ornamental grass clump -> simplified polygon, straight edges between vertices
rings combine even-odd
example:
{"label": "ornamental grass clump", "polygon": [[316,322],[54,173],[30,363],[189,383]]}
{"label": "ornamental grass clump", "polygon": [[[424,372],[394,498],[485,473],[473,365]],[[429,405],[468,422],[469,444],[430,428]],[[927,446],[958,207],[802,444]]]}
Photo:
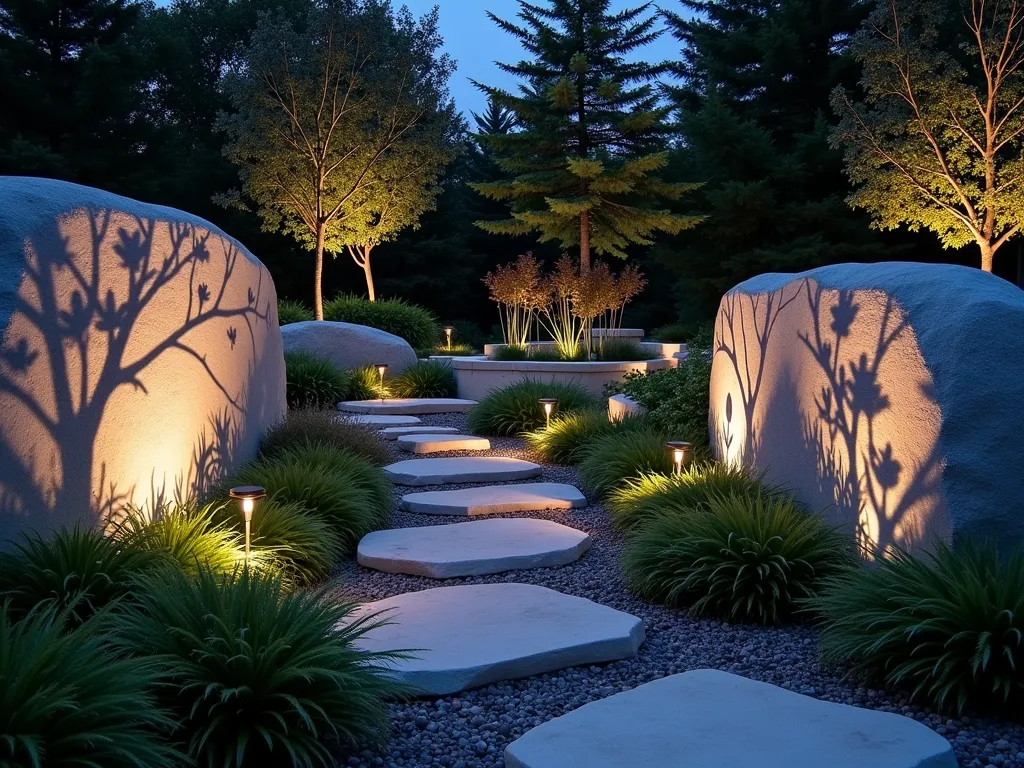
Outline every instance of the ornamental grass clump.
{"label": "ornamental grass clump", "polygon": [[390,458],[382,440],[374,430],[351,420],[344,414],[335,410],[302,409],[289,411],[282,421],[268,429],[260,444],[260,451],[264,456],[273,457],[290,448],[313,442],[324,444],[360,456],[377,465],[389,464]]}
{"label": "ornamental grass clump", "polygon": [[428,310],[396,298],[371,301],[356,295],[340,295],[324,303],[324,320],[344,322],[373,327],[403,338],[415,349],[433,346],[441,340],[442,333],[436,316]]}
{"label": "ornamental grass clump", "polygon": [[390,388],[394,397],[409,398],[439,398],[456,397],[456,384],[454,375],[450,365],[446,362],[436,361],[420,361],[406,369],[393,380]]}
{"label": "ornamental grass clump", "polygon": [[376,367],[369,365],[347,371],[348,379],[345,400],[369,400],[393,397],[392,382],[386,375],[382,386],[380,373]]}
{"label": "ornamental grass clump", "polygon": [[625,481],[610,491],[607,498],[607,504],[612,522],[616,529],[628,533],[636,530],[647,521],[665,512],[681,512],[693,509],[706,510],[710,498],[721,495],[783,497],[788,494],[780,487],[765,483],[763,473],[753,475],[743,468],[728,463],[698,460],[678,473],[645,473]]}
{"label": "ornamental grass clump", "polygon": [[16,621],[9,604],[0,602],[0,765],[13,768],[173,768],[182,764],[184,757],[167,742],[175,724],[158,706],[153,692],[164,668],[157,659],[124,659],[111,652],[97,617],[80,624],[77,616],[42,606]]}
{"label": "ornamental grass clump", "polygon": [[953,548],[939,542],[933,553],[916,557],[894,547],[887,555],[877,557],[874,568],[852,568],[829,578],[808,606],[821,617],[821,653],[825,661],[852,666],[850,670],[912,692],[912,697],[944,711],[959,713],[968,708],[991,709],[1019,714],[1024,697],[1024,549],[1002,558],[994,547],[965,542]]}
{"label": "ornamental grass clump", "polygon": [[545,425],[545,415],[539,403],[540,398],[556,398],[558,402],[556,413],[562,415],[587,409],[595,409],[598,405],[597,400],[578,383],[544,382],[528,379],[522,379],[506,387],[490,392],[469,413],[467,425],[472,434],[503,436],[514,436],[537,429]]}
{"label": "ornamental grass clump", "polygon": [[616,487],[625,481],[645,473],[670,473],[673,469],[672,459],[666,449],[666,442],[673,438],[670,434],[646,422],[634,428],[614,430],[597,436],[581,449],[579,465],[580,479],[586,489],[597,496],[606,496]]}
{"label": "ornamental grass clump", "polygon": [[589,444],[598,437],[613,432],[637,428],[643,424],[642,418],[627,418],[619,422],[610,422],[606,410],[593,408],[585,410],[558,414],[553,417],[549,427],[544,426],[524,435],[528,444],[544,462],[548,463],[573,465],[579,462],[584,451]]}
{"label": "ornamental grass clump", "polygon": [[289,409],[335,409],[338,403],[346,399],[349,388],[348,376],[328,359],[305,351],[294,351],[285,354],[286,382],[286,395]]}
{"label": "ornamental grass clump", "polygon": [[278,301],[278,319],[279,325],[283,325],[306,321],[311,321],[315,318],[312,309],[299,301],[282,299]]}
{"label": "ornamental grass clump", "polygon": [[160,684],[153,689],[180,727],[170,737],[195,765],[225,768],[260,765],[300,768],[336,765],[336,751],[382,742],[388,732],[387,700],[403,693],[383,668],[400,654],[385,654],[357,649],[356,640],[381,623],[373,614],[355,618],[355,606],[325,592],[289,592],[279,579],[257,574],[216,575],[201,571],[194,580],[174,572],[164,579],[148,581],[139,591],[137,610],[118,610],[110,620],[119,650],[139,662],[158,658],[165,669]]}
{"label": "ornamental grass clump", "polygon": [[382,470],[360,457],[324,444],[313,443],[290,448],[273,457],[262,457],[244,466],[231,485],[258,485],[264,487],[270,496],[280,503],[297,503],[310,512],[319,515],[337,536],[343,552],[352,551],[363,535],[384,525],[390,510],[390,484]]}
{"label": "ornamental grass clump", "polygon": [[65,621],[72,625],[80,624],[107,605],[129,593],[137,576],[163,564],[162,558],[153,553],[130,548],[94,529],[83,529],[77,524],[71,528],[62,528],[49,533],[45,538],[35,533],[25,533],[9,552],[0,553],[0,603],[7,603],[12,617],[22,617],[37,607],[52,607],[59,611],[66,611]]}
{"label": "ornamental grass clump", "polygon": [[814,596],[825,580],[849,566],[853,560],[849,538],[827,527],[818,515],[800,507],[791,499],[762,495],[718,495],[709,499],[705,509],[666,513],[652,518],[628,541],[621,561],[630,587],[642,598],[674,607],[688,607],[694,616],[760,624],[776,624],[794,616],[802,600]]}

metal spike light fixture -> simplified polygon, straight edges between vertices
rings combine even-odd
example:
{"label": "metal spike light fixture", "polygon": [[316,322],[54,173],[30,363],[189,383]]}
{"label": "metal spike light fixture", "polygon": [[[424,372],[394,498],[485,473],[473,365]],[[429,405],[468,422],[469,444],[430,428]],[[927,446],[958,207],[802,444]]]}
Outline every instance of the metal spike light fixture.
{"label": "metal spike light fixture", "polygon": [[376,364],[375,367],[379,373],[380,381],[380,394],[381,404],[383,405],[385,398],[385,387],[384,383],[385,375],[389,367],[388,364]]}
{"label": "metal spike light fixture", "polygon": [[546,420],[546,429],[550,429],[550,419],[552,414],[557,407],[558,400],[555,398],[540,398],[539,403],[543,408]]}
{"label": "metal spike light fixture", "polygon": [[680,474],[684,466],[688,465],[692,456],[693,447],[691,443],[683,441],[671,441],[666,444],[666,449],[670,454],[673,464],[675,474]]}
{"label": "metal spike light fixture", "polygon": [[452,337],[454,329],[452,326],[446,326],[444,329],[447,339],[447,351],[450,352],[452,345]]}
{"label": "metal spike light fixture", "polygon": [[244,519],[245,544],[244,567],[248,570],[250,555],[250,534],[251,520],[256,501],[266,496],[266,490],[259,486],[240,486],[229,489],[229,496],[239,501]]}

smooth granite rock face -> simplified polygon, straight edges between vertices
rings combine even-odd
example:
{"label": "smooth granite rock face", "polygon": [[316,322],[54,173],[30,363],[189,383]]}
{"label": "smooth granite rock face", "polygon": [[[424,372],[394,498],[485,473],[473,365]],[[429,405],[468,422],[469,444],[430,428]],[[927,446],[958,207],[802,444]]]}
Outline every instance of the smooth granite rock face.
{"label": "smooth granite rock face", "polygon": [[[394,441],[403,436],[409,435],[426,434],[457,434],[459,430],[453,427],[441,427],[418,424],[407,426],[401,426],[389,427],[379,430],[378,434],[385,439]],[[384,417],[364,417],[367,418],[386,418]],[[393,418],[406,418],[404,417],[390,417]]]}
{"label": "smooth granite rock face", "polygon": [[425,695],[445,695],[503,680],[516,679],[573,666],[594,664],[632,657],[644,640],[643,620],[600,604],[529,584],[504,583],[442,587],[404,594],[363,605],[356,616],[385,611],[390,624],[372,630],[355,642],[358,647],[375,652],[417,648],[416,657],[389,663],[393,676]]}
{"label": "smooth granite rock face", "polygon": [[963,538],[995,540],[1007,550],[1024,540],[1024,452],[1019,448],[1024,429],[1024,375],[1024,291],[996,276],[972,268],[936,264],[882,263],[834,265],[799,274],[767,274],[744,282],[724,296],[718,313],[710,397],[710,424],[716,457],[768,473],[768,479],[795,490],[800,500],[877,552],[892,544],[915,551]]}
{"label": "smooth granite rock face", "polygon": [[360,414],[346,413],[346,417],[353,422],[369,426],[386,427],[393,427],[422,425],[422,420],[414,416]]}
{"label": "smooth granite rock face", "polygon": [[0,550],[23,531],[46,532],[66,525],[98,526],[130,504],[149,510],[165,501],[201,495],[256,454],[263,432],[285,414],[285,375],[275,287],[268,270],[243,245],[207,221],[188,213],[57,180],[0,176]]}
{"label": "smooth granite rock face", "polygon": [[950,742],[924,725],[904,716],[819,700],[722,671],[703,669],[670,676],[586,705],[533,729],[505,748],[505,768],[781,768],[958,768]]}
{"label": "smooth granite rock face", "polygon": [[403,496],[401,504],[406,511],[423,514],[471,516],[562,509],[581,508],[587,505],[586,497],[575,486],[559,483],[520,483],[511,485],[494,485],[444,491],[431,491],[410,493]]}
{"label": "smooth granite rock face", "polygon": [[483,451],[490,450],[490,441],[486,438],[458,434],[428,433],[427,434],[407,435],[400,437],[397,442],[399,449],[406,452],[417,454],[427,454],[451,451]]}
{"label": "smooth granite rock face", "polygon": [[574,562],[591,546],[590,536],[583,532],[548,520],[499,518],[464,523],[377,531],[366,535],[358,544],[357,559],[360,565],[389,573],[402,573],[435,578],[446,578],[481,575],[521,569],[556,567]]}
{"label": "smooth granite rock face", "polygon": [[416,354],[410,345],[400,337],[375,328],[350,323],[327,321],[304,321],[285,325],[281,329],[285,352],[304,351],[327,358],[342,370],[349,370],[377,364],[387,364],[389,377],[400,373],[417,362]]}
{"label": "smooth granite rock face", "polygon": [[477,405],[477,401],[457,398],[389,398],[382,400],[347,401],[339,404],[340,410],[354,413],[369,414],[416,415],[447,413],[462,413],[467,412]]}
{"label": "smooth granite rock face", "polygon": [[540,475],[543,470],[539,465],[524,460],[502,457],[452,457],[448,458],[435,458],[413,459],[397,462],[383,468],[388,478],[397,484],[413,486],[436,485],[448,483],[460,483],[495,482],[527,479]]}

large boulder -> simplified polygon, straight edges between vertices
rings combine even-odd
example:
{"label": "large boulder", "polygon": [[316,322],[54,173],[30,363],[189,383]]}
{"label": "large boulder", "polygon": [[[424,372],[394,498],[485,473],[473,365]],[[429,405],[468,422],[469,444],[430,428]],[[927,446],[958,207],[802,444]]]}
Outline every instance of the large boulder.
{"label": "large boulder", "polygon": [[913,550],[965,537],[990,539],[1011,547],[1024,537],[1024,291],[991,274],[960,266],[902,263],[829,266],[799,274],[767,274],[744,282],[723,297],[716,322],[710,422],[717,457],[744,464],[793,489],[800,499],[857,536],[860,542],[876,551],[892,543]]}
{"label": "large boulder", "polygon": [[285,414],[285,380],[274,285],[265,267],[239,243],[203,219],[169,208],[146,204],[95,189],[48,179],[0,177],[0,378],[0,549],[23,529],[41,530],[81,521],[91,526],[130,504],[151,509],[165,501],[200,494],[256,453],[263,430]]}
{"label": "large boulder", "polygon": [[370,365],[385,364],[389,366],[389,376],[400,373],[417,362],[416,354],[408,342],[400,337],[376,328],[349,323],[328,321],[305,321],[286,325],[281,328],[285,352],[304,351],[327,358],[342,370],[354,369]]}

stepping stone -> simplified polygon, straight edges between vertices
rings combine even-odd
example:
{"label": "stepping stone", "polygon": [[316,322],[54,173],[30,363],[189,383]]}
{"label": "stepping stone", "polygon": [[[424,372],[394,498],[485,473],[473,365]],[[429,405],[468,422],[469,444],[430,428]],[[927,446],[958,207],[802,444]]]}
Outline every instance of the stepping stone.
{"label": "stepping stone", "polygon": [[357,560],[363,566],[390,573],[401,573],[436,578],[484,575],[512,570],[562,566],[576,561],[591,546],[591,537],[583,532],[548,520],[498,519],[452,524],[376,531],[365,536],[358,545]]}
{"label": "stepping stone", "polygon": [[426,454],[450,451],[483,451],[490,450],[490,443],[488,439],[479,437],[456,434],[419,434],[400,437],[397,442],[400,450],[417,454]]}
{"label": "stepping stone", "polygon": [[422,425],[422,420],[414,416],[385,415],[347,414],[347,418],[354,423],[370,426],[387,427],[394,427],[416,425]]}
{"label": "stepping stone", "polygon": [[922,724],[904,716],[823,701],[718,670],[701,669],[667,677],[581,707],[532,729],[505,749],[505,768],[624,768],[631,765],[647,768],[806,768],[826,765],[830,768],[956,768],[957,762],[949,741]]}
{"label": "stepping stone", "polygon": [[533,478],[541,474],[543,470],[540,466],[531,462],[505,457],[454,457],[414,459],[400,461],[384,467],[385,475],[396,484],[416,486],[456,483],[496,482]]}
{"label": "stepping stone", "polygon": [[423,694],[441,696],[503,680],[515,679],[575,666],[608,662],[634,656],[645,637],[642,619],[581,598],[567,595],[543,587],[513,583],[442,587],[404,594],[365,604],[348,621],[369,613],[388,611],[383,618],[392,623],[372,629],[354,642],[360,648],[372,651],[410,650],[413,657],[388,662],[392,676]]}
{"label": "stepping stone", "polygon": [[456,412],[460,413],[467,412],[477,405],[477,401],[454,398],[393,398],[382,400],[373,400],[351,401],[339,403],[338,408],[343,411],[365,414],[379,414],[402,415],[450,413]]}
{"label": "stepping stone", "polygon": [[[379,431],[379,435],[388,440],[396,440],[400,437],[407,435],[420,434],[456,434],[459,430],[453,427],[439,427],[417,424],[417,425],[388,427]],[[414,417],[365,417],[368,418],[416,418]]]}
{"label": "stepping stone", "polygon": [[423,514],[476,516],[480,515],[512,513],[585,507],[587,503],[585,496],[572,485],[557,483],[526,483],[512,485],[486,486],[444,491],[415,492],[404,495],[400,503],[406,511]]}

